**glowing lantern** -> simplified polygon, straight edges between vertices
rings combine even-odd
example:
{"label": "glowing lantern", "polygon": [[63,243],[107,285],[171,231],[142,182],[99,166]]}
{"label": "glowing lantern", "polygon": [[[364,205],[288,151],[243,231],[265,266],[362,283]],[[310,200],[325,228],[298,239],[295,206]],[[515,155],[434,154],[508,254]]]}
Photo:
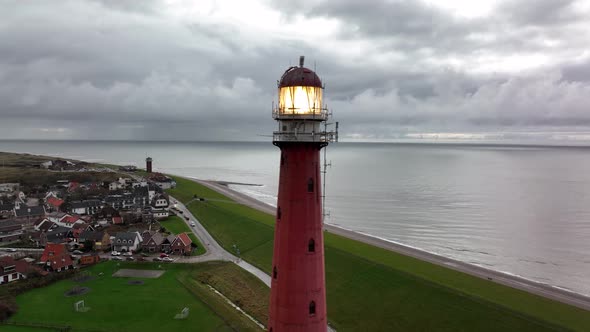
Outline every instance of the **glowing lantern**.
{"label": "glowing lantern", "polygon": [[323,89],[321,81],[317,75],[312,71],[303,66],[304,57],[300,57],[300,67],[291,67],[284,73],[279,82],[279,99],[277,113],[277,117],[286,116],[310,116],[319,116],[325,113],[322,103],[322,95]]}

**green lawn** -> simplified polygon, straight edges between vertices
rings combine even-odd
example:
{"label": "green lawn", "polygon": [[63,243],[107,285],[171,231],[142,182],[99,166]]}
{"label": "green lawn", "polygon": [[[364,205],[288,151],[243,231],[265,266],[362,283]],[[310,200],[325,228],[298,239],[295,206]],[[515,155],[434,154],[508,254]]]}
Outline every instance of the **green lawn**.
{"label": "green lawn", "polygon": [[[260,287],[261,281],[252,281],[245,271],[234,272],[232,263],[211,262],[202,264],[174,264],[113,262],[109,261],[92,267],[86,271],[97,278],[81,284],[66,279],[46,287],[32,290],[16,297],[20,310],[9,320],[19,322],[32,322],[68,326],[72,326],[73,330],[114,331],[203,331],[260,330],[256,325],[232,308],[218,295],[208,289],[197,279],[209,274],[231,275],[236,280],[236,284],[245,284],[252,288]],[[166,271],[161,277],[154,279],[141,279],[146,283],[142,285],[128,285],[129,278],[116,278],[110,276],[120,268],[158,269],[160,265]],[[63,293],[78,285],[91,288],[90,292],[82,296],[65,297]],[[73,304],[83,299],[91,310],[83,313],[74,311]],[[11,326],[0,326],[1,331],[41,331],[40,329]],[[191,310],[187,320],[172,319],[185,307]],[[240,289],[227,289],[228,293],[240,292]],[[200,291],[194,291],[199,287]]]}
{"label": "green lawn", "polygon": [[[590,313],[586,311],[412,258],[325,232],[325,243],[328,315],[330,321],[338,331],[350,331],[359,330],[382,331],[400,330],[405,331],[541,331],[570,329],[580,331],[590,331]],[[189,208],[223,247],[231,251],[234,244],[238,245],[244,259],[268,272],[271,270],[274,220],[272,216],[244,206],[228,203],[210,202],[193,202]],[[223,199],[230,199],[192,181],[176,177],[178,187],[168,192],[185,203],[196,194],[201,197]]]}
{"label": "green lawn", "polygon": [[196,256],[204,254],[206,251],[202,244],[189,227],[180,217],[176,216],[171,216],[159,222],[164,227],[170,232],[174,234],[178,234],[186,232],[193,242],[197,245],[197,249],[193,251],[192,256]]}

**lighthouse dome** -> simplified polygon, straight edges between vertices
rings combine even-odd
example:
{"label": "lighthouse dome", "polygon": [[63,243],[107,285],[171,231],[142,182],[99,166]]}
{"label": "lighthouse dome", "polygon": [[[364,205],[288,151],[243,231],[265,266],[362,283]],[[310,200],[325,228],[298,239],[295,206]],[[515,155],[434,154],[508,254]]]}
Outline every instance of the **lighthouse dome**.
{"label": "lighthouse dome", "polygon": [[299,67],[291,67],[285,71],[281,78],[279,82],[279,88],[285,87],[300,86],[323,87],[320,79],[315,72],[303,66],[304,62],[304,57],[301,55],[300,60]]}

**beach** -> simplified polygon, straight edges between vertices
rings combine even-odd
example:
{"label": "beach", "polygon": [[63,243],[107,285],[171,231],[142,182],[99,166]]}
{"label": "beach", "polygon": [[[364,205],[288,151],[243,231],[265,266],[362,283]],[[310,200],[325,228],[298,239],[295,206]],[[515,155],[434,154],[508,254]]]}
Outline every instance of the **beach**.
{"label": "beach", "polygon": [[[579,294],[545,284],[536,282],[522,277],[488,269],[431,253],[421,250],[350,230],[332,225],[324,224],[325,231],[391,251],[425,261],[474,276],[524,291],[590,311],[590,297]],[[195,181],[233,199],[237,202],[269,214],[274,215],[276,211],[275,207],[232,189],[228,186],[229,182],[221,181],[211,181],[192,179]]]}

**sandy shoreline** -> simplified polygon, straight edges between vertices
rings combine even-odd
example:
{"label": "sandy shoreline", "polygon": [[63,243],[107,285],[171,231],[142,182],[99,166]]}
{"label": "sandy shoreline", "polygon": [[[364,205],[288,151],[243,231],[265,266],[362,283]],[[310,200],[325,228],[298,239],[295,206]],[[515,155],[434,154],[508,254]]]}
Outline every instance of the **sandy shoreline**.
{"label": "sandy shoreline", "polygon": [[[324,229],[328,232],[352,239],[401,254],[425,261],[458,271],[541,296],[578,307],[590,311],[590,297],[513,275],[488,269],[456,260],[434,254],[361,233],[331,225],[326,224]],[[192,179],[239,202],[256,209],[274,215],[276,208],[268,204],[230,188],[227,182],[219,181],[209,181]]]}

